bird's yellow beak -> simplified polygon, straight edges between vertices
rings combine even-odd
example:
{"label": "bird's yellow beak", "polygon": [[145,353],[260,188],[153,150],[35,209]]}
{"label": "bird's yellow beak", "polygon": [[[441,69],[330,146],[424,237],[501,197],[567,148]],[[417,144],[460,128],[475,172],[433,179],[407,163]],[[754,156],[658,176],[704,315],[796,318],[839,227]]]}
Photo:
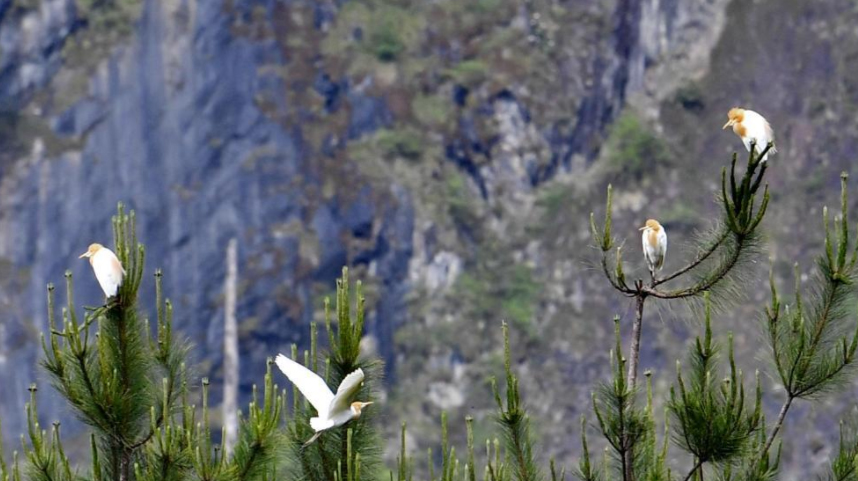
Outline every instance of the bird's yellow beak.
{"label": "bird's yellow beak", "polygon": [[727,128],[735,124],[736,122],[736,120],[734,119],[730,119],[722,128],[722,130]]}
{"label": "bird's yellow beak", "polygon": [[92,256],[91,255],[88,251],[79,256],[79,260],[80,259]]}
{"label": "bird's yellow beak", "polygon": [[646,227],[648,226],[642,226],[644,227],[640,227],[639,230],[642,231],[648,228]]}
{"label": "bird's yellow beak", "polygon": [[365,407],[373,404],[375,402],[364,402],[363,404],[362,402],[362,407]]}

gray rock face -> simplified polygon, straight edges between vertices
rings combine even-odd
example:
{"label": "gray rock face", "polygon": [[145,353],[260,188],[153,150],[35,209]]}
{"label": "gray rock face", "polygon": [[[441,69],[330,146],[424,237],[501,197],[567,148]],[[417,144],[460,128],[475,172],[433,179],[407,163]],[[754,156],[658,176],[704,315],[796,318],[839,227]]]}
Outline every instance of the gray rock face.
{"label": "gray rock face", "polygon": [[[380,94],[372,76],[335,78],[320,61],[303,77],[274,36],[257,36],[241,31],[261,11],[265,26],[284,37],[305,35],[286,31],[277,22],[293,4],[309,5],[311,30],[326,32],[344,2],[146,0],[132,35],[90,73],[83,98],[61,112],[35,112],[59,139],[81,139],[80,147],[54,155],[41,134],[32,135],[26,154],[3,168],[0,186],[0,322],[0,414],[7,437],[22,431],[21,415],[30,381],[40,380],[38,334],[46,328],[44,285],[51,281],[61,286],[66,268],[74,273],[77,306],[100,304],[102,296],[86,262],[76,259],[91,241],[110,242],[110,218],[120,200],[136,211],[140,240],[147,245],[148,272],[164,268],[166,294],[174,301],[177,326],[192,340],[201,373],[212,378],[216,404],[221,374],[225,256],[228,240],[238,238],[239,291],[238,302],[242,389],[246,398],[252,384],[261,380],[265,359],[295,342],[305,346],[308,322],[318,317],[320,288],[329,291],[344,264],[365,268],[383,294],[369,318],[369,328],[394,380],[394,333],[407,317],[406,296],[416,283],[438,292],[450,288],[468,260],[420,238],[420,257],[414,255],[415,224],[432,226],[432,220],[421,218],[412,192],[398,184],[379,186],[348,176],[350,166],[335,164],[350,143],[396,121],[396,104]],[[536,199],[538,185],[570,169],[575,156],[593,160],[608,127],[628,98],[638,94],[658,100],[675,85],[661,86],[659,74],[676,81],[699,71],[676,62],[699,59],[717,40],[721,23],[706,20],[723,15],[724,1],[619,0],[574,2],[574,7],[610,19],[609,36],[597,31],[592,45],[574,38],[567,49],[584,51],[559,67],[568,82],[564,96],[575,100],[568,133],[560,134],[532,119],[524,100],[504,89],[477,112],[495,118],[500,130],[494,145],[479,138],[471,118],[461,118],[457,133],[464,141],[444,144],[447,159],[472,178],[482,198],[526,216]],[[0,0],[0,111],[20,113],[63,67],[62,46],[81,24],[73,0],[43,0],[30,10],[16,7],[13,0]],[[347,114],[343,136],[329,135],[319,150],[332,161],[320,164],[303,121],[316,115],[291,97],[300,82],[309,82],[324,115]],[[465,395],[439,383],[438,404],[462,405]],[[48,420],[68,414],[55,398],[47,396],[41,405]],[[153,304],[154,286],[148,282],[140,296],[145,307]],[[475,150],[493,159],[489,165],[477,165],[467,154]],[[453,101],[464,106],[468,89],[456,87]],[[57,305],[65,303],[64,289],[58,289]],[[498,220],[492,228],[501,232],[508,224]]]}
{"label": "gray rock face", "polygon": [[76,17],[74,0],[47,0],[38,2],[36,8],[18,8],[14,0],[0,0],[0,56],[0,111],[8,111],[15,110],[25,105],[28,97],[36,89],[43,87],[62,65],[61,53],[62,45],[75,26]]}
{"label": "gray rock face", "polygon": [[[5,317],[0,333],[3,354],[0,365],[18,367],[0,369],[0,384],[6,386],[0,411],[6,433],[21,432],[20,415],[30,381],[42,378],[36,368],[38,332],[46,328],[44,285],[51,281],[61,286],[65,269],[73,271],[77,305],[99,305],[102,296],[86,262],[76,259],[91,241],[111,242],[110,218],[120,200],[136,211],[140,240],[147,246],[147,271],[162,267],[165,273],[165,293],[174,301],[177,325],[194,342],[193,358],[210,362],[201,369],[219,382],[223,324],[222,298],[227,240],[237,237],[241,288],[237,319],[255,324],[241,333],[241,378],[244,392],[262,379],[266,357],[288,349],[292,341],[306,346],[307,325],[319,307],[310,290],[315,282],[331,287],[343,264],[372,265],[385,286],[385,297],[370,322],[384,355],[389,356],[393,330],[406,311],[401,307],[411,249],[412,209],[408,192],[393,186],[389,204],[379,205],[366,194],[346,202],[338,195],[314,204],[324,174],[308,162],[301,130],[287,131],[263,114],[255,100],[260,96],[277,99],[283,109],[291,108],[283,97],[283,78],[258,73],[262,64],[283,63],[276,43],[231,35],[229,18],[219,2],[148,2],[132,39],[91,75],[88,97],[50,119],[54,130],[64,136],[85,136],[84,149],[49,159],[39,147],[4,173],[0,185],[0,258],[9,263],[15,278],[4,283],[2,304],[18,308]],[[56,64],[54,53],[28,39],[61,43],[62,36],[49,40],[42,34],[60,31],[75,21],[71,7],[57,14],[58,7],[75,3],[51,1],[17,19],[3,19],[0,101],[14,105],[27,90],[43,85]],[[359,94],[350,94],[355,137],[385,122],[385,104]],[[319,242],[318,262],[307,269],[299,258],[299,234],[274,228],[291,223],[305,224]],[[362,251],[347,253],[343,238],[362,235],[367,241]],[[55,419],[60,405],[53,400],[42,402],[44,416]],[[152,281],[141,292],[142,306],[152,306],[154,298]],[[65,294],[58,294],[57,305],[65,303]]]}

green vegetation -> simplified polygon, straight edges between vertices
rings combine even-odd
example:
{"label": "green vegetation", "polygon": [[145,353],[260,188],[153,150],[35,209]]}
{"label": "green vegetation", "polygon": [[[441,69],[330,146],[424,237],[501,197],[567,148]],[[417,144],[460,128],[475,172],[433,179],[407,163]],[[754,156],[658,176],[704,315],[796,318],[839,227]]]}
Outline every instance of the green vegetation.
{"label": "green vegetation", "polygon": [[41,0],[12,0],[12,7],[17,9],[24,10],[30,10],[38,8],[41,4]]}
{"label": "green vegetation", "polygon": [[[422,27],[422,19],[411,12],[407,5],[399,5],[395,2],[388,2],[377,0],[364,0],[347,3],[338,16],[337,25],[338,29],[326,38],[324,50],[329,54],[338,55],[349,55],[354,53],[355,49],[382,63],[390,63],[401,59],[407,53],[416,46]],[[360,33],[355,37],[356,28]]]}
{"label": "green vegetation", "polygon": [[[615,318],[615,341],[610,353],[611,377],[598,385],[592,399],[593,418],[611,453],[602,463],[593,463],[585,424],[576,476],[583,480],[610,479],[664,481],[712,478],[734,481],[770,479],[778,470],[780,454],[778,435],[795,401],[818,399],[850,380],[858,347],[858,324],[853,317],[857,294],[851,287],[858,268],[858,244],[850,239],[846,174],[842,175],[841,213],[832,223],[826,208],[822,216],[826,234],[818,272],[808,295],[797,283],[795,303],[787,310],[773,281],[771,303],[764,311],[772,365],[786,398],[777,420],[767,426],[762,413],[763,391],[758,372],[753,395],[734,355],[732,334],[727,334],[726,368],[722,368],[722,343],[712,329],[712,306],[734,294],[719,287],[734,278],[742,265],[756,258],[758,231],[770,199],[763,181],[767,166],[752,152],[743,175],[736,177],[736,160],[722,173],[721,222],[702,242],[694,260],[675,272],[648,281],[627,279],[620,250],[612,235],[612,192],[610,188],[604,222],[591,224],[593,238],[602,253],[601,266],[612,288],[638,302],[628,356],[624,355],[619,317]],[[352,481],[383,479],[412,480],[416,463],[405,448],[405,425],[400,432],[400,454],[394,469],[386,472],[380,461],[383,445],[378,429],[382,405],[343,426],[326,431],[314,444],[303,445],[313,433],[309,421],[315,413],[293,385],[291,397],[276,385],[270,362],[263,383],[240,420],[240,438],[231,453],[216,444],[215,423],[210,419],[208,381],[192,382],[185,362],[189,346],[173,334],[173,306],[163,297],[160,270],[156,274],[154,334],[139,314],[138,295],[146,251],[136,241],[135,214],[125,215],[121,206],[114,222],[116,253],[128,273],[116,297],[78,317],[70,275],[66,275],[67,303],[57,321],[52,286],[48,288],[49,331],[43,338],[45,370],[74,413],[91,427],[92,462],[87,474],[77,473],[67,455],[58,422],[50,432],[39,428],[35,386],[27,412],[28,431],[21,458],[14,456],[11,465],[0,463],[1,481],[94,479],[142,480],[257,480],[286,479]],[[489,431],[471,415],[464,418],[466,449],[457,452],[450,442],[446,415],[442,417],[441,462],[430,454],[425,465],[431,480],[485,479],[491,481],[562,481],[566,473],[553,461],[540,468],[534,431],[521,396],[521,380],[513,371],[509,329],[502,323],[503,358],[467,346],[453,323],[449,340],[471,356],[480,357],[490,373],[504,372],[503,389],[492,376],[484,398],[494,398],[496,431]],[[508,244],[485,242],[478,260],[461,274],[450,298],[473,328],[486,319],[507,319],[532,339],[536,335],[534,319],[540,286],[531,268],[513,260]],[[688,368],[680,367],[665,403],[670,416],[663,430],[657,427],[651,373],[646,373],[646,401],[641,403],[637,368],[645,302],[701,298],[703,333],[689,348]],[[323,301],[327,354],[320,352],[316,324],[310,324],[310,347],[302,353],[294,345],[290,356],[320,374],[331,387],[360,367],[367,375],[358,398],[376,400],[381,363],[362,354],[365,302],[360,281],[353,300],[346,268],[330,301]],[[831,470],[840,479],[849,479],[858,439],[845,427]],[[677,477],[670,447],[689,456]],[[200,408],[189,401],[197,384],[201,384]],[[486,440],[486,451],[476,449],[476,437]],[[493,335],[477,342],[491,346]]]}
{"label": "green vegetation", "polygon": [[674,95],[674,100],[678,103],[685,109],[691,111],[701,111],[705,106],[703,96],[703,92],[699,84],[691,82],[679,88]]}
{"label": "green vegetation", "polygon": [[415,130],[406,128],[397,130],[383,129],[375,133],[375,141],[380,149],[384,152],[385,157],[400,156],[409,160],[419,160],[425,148],[423,138],[421,134]]}
{"label": "green vegetation", "polygon": [[446,72],[455,82],[467,86],[473,86],[479,84],[488,78],[489,74],[489,68],[483,60],[465,60],[448,69]]}
{"label": "green vegetation", "polygon": [[[702,237],[692,261],[671,273],[655,276],[648,282],[640,278],[629,285],[621,252],[612,235],[612,190],[609,185],[604,222],[598,227],[591,213],[591,228],[594,242],[602,252],[600,265],[605,276],[614,290],[635,299],[636,307],[628,358],[619,354],[622,350],[618,323],[613,382],[602,387],[593,401],[599,426],[617,458],[623,481],[638,479],[672,479],[653,464],[640,462],[641,452],[653,452],[653,438],[635,405],[633,390],[638,376],[641,332],[644,327],[644,308],[646,301],[657,302],[703,297],[705,334],[691,347],[689,375],[679,370],[666,405],[671,415],[674,444],[690,455],[691,470],[682,479],[701,479],[707,470],[725,480],[768,480],[778,471],[780,447],[773,454],[773,445],[794,401],[801,399],[816,399],[844,384],[854,369],[855,352],[858,348],[858,324],[853,317],[857,293],[850,286],[858,263],[858,243],[849,240],[846,173],[842,174],[841,213],[832,230],[827,209],[822,210],[825,231],[824,254],[818,261],[819,270],[809,302],[803,298],[797,283],[794,307],[783,309],[775,284],[771,283],[771,305],[764,308],[771,360],[786,397],[776,421],[767,430],[762,413],[763,393],[758,374],[755,396],[746,395],[742,373],[734,358],[732,334],[728,334],[729,368],[726,378],[718,379],[719,343],[713,340],[710,308],[716,298],[721,305],[740,294],[729,286],[742,276],[742,267],[757,258],[760,234],[758,229],[765,215],[770,198],[767,185],[763,186],[767,165],[759,162],[771,144],[759,155],[752,148],[744,174],[737,178],[736,169],[737,158],[734,154],[731,166],[722,170],[720,203],[722,210],[720,221]],[[848,455],[856,440],[842,441],[839,459]],[[580,468],[586,475],[581,479],[594,479],[598,472],[588,466]],[[629,374],[624,378],[626,361]],[[685,287],[664,287],[679,284]]]}
{"label": "green vegetation", "polygon": [[445,199],[447,206],[449,215],[458,226],[467,230],[476,235],[480,234],[475,230],[479,228],[478,222],[479,217],[471,198],[468,193],[467,180],[463,174],[456,170],[449,170],[447,175]]}
{"label": "green vegetation", "polygon": [[[611,236],[610,219],[597,234],[599,247],[611,252],[609,279],[626,295],[660,303],[661,297],[689,299],[707,313],[693,318],[706,326],[677,375],[658,373],[662,391],[673,381],[673,395],[654,394],[649,375],[644,405],[637,375],[626,377],[637,356],[625,356],[621,335],[609,356],[612,376],[602,379],[582,431],[583,456],[540,467],[535,465],[556,442],[538,439],[519,394],[543,403],[542,393],[525,388],[546,382],[537,362],[592,365],[593,358],[559,358],[558,348],[594,341],[608,314],[552,302],[559,314],[544,308],[547,288],[558,288],[558,297],[578,292],[545,270],[576,271],[574,282],[589,282],[576,254],[586,227],[578,212],[603,178],[586,171],[583,181],[551,184],[537,193],[544,215],[537,228],[554,234],[538,241],[555,244],[558,258],[538,261],[539,269],[530,268],[518,224],[507,229],[509,207],[495,197],[482,199],[472,178],[444,158],[443,148],[460,133],[450,126],[473,120],[475,143],[490,145],[498,133],[483,108],[503,88],[517,93],[539,127],[556,126],[558,138],[567,138],[578,97],[538,94],[569,88],[557,69],[571,62],[562,49],[551,50],[550,42],[577,46],[610,30],[611,19],[589,11],[587,25],[564,28],[581,10],[559,8],[546,1],[476,0],[472,1],[354,0],[338,4],[339,11],[324,35],[310,28],[288,36],[290,66],[276,72],[300,85],[312,85],[318,62],[333,78],[365,83],[368,95],[385,98],[393,123],[336,154],[355,160],[359,174],[379,184],[407,186],[438,244],[465,259],[464,271],[442,302],[450,306],[429,305],[426,291],[411,292],[433,334],[409,324],[396,334],[410,342],[401,375],[418,374],[440,343],[453,348],[451,358],[464,358],[471,376],[450,381],[457,366],[444,366],[433,380],[470,385],[464,410],[473,410],[475,418],[456,417],[449,430],[466,432],[466,445],[457,455],[443,418],[440,453],[410,456],[403,424],[399,458],[390,479],[419,478],[424,465],[433,479],[561,479],[563,467],[578,465],[578,477],[585,480],[631,478],[648,480],[714,479],[739,480],[769,478],[778,468],[780,446],[779,427],[790,419],[790,403],[819,398],[850,380],[854,343],[851,316],[854,261],[839,254],[849,240],[842,224],[835,226],[821,271],[788,306],[778,298],[775,285],[764,328],[771,344],[772,374],[785,389],[784,418],[763,423],[759,411],[761,391],[745,391],[740,358],[733,355],[730,336],[711,332],[709,308],[734,300],[737,282],[746,281],[741,266],[760,261],[758,227],[768,195],[752,172],[747,181],[724,176],[722,221],[693,248],[690,275],[667,280],[654,287],[633,283],[633,271],[623,267],[631,247],[621,251]],[[336,479],[389,479],[376,455],[383,445],[372,429],[408,417],[411,431],[423,435],[429,428],[407,412],[375,411],[302,451],[312,410],[295,394],[292,406],[267,375],[264,389],[245,414],[246,444],[231,458],[217,444],[217,420],[207,418],[208,383],[182,379],[182,394],[203,397],[201,412],[184,399],[163,400],[165,372],[154,370],[143,398],[156,413],[174,411],[172,420],[132,418],[154,435],[134,454],[135,465],[129,477],[143,479]],[[659,131],[628,108],[613,125],[600,162],[610,176],[648,182],[677,165]],[[139,1],[80,2],[79,7],[87,23],[63,49],[68,68],[90,69],[137,20]],[[49,472],[54,479],[96,478],[129,443],[98,433],[92,448],[98,459],[90,473],[70,473],[59,436],[37,432],[35,392],[28,416],[32,428],[24,457],[3,474],[41,479]],[[351,304],[345,278],[334,295],[338,306],[328,325],[331,354],[293,352],[331,381],[359,364],[377,370],[374,360],[357,356],[362,321],[342,309]],[[317,148],[331,135],[344,139],[351,109],[327,113],[320,95],[289,92],[289,104],[316,117],[303,124],[308,143]],[[656,210],[672,231],[698,228],[706,214],[682,193],[664,197]],[[503,357],[495,323],[502,318],[511,323],[512,332],[549,353],[527,366],[527,375],[514,376],[506,328]],[[702,115],[706,99],[719,95],[711,84],[690,82],[665,101],[688,116]],[[352,165],[340,158],[319,161],[326,199],[355,185],[352,171],[331,164]],[[833,480],[854,478],[857,437],[844,426],[840,450],[832,464]],[[87,91],[87,76],[78,75],[56,90],[53,107],[61,110]],[[485,422],[480,410],[493,401],[489,387],[473,381],[501,371],[503,365],[507,387],[494,390],[498,426]],[[618,219],[645,214],[632,189],[617,195]],[[827,169],[820,168],[804,180],[823,196]],[[300,249],[309,266],[318,255],[315,238],[302,239]],[[399,404],[429,406],[423,391],[402,394]],[[654,405],[667,404],[669,426],[657,426]],[[470,152],[479,169],[491,162],[491,153]],[[259,5],[252,10],[253,23],[266,24],[265,9]],[[250,317],[242,325],[242,335],[249,335],[260,318]],[[607,455],[590,456],[589,446],[609,444]],[[825,103],[813,101],[809,114],[823,117]],[[459,88],[468,88],[460,105],[451,99]],[[365,388],[371,397],[378,382],[377,372]],[[23,126],[40,134],[50,129],[40,124]],[[316,306],[332,286],[317,291]],[[601,295],[588,285],[581,296]],[[16,5],[35,5],[38,0],[16,0]],[[591,443],[595,430],[605,439]],[[277,119],[276,105],[265,112]],[[558,343],[536,343],[549,336]],[[713,128],[702,121],[694,128]],[[86,332],[95,333],[99,319]]]}
{"label": "green vegetation", "polygon": [[124,42],[133,32],[134,24],[142,14],[143,0],[75,0],[78,16],[82,22],[82,27],[75,29],[73,34],[66,39],[62,47],[64,70],[53,79],[51,90],[54,94],[50,97],[50,107],[57,112],[62,112],[88,93],[88,81],[95,67],[112,53],[116,46]]}
{"label": "green vegetation", "polygon": [[461,307],[462,317],[470,322],[485,319],[502,319],[510,321],[512,325],[531,336],[536,336],[534,321],[535,307],[541,285],[534,280],[532,269],[524,265],[509,262],[501,246],[496,246],[479,256],[477,263],[472,269],[468,269],[460,276],[454,289],[454,301]]}
{"label": "green vegetation", "polygon": [[665,143],[630,109],[626,109],[612,126],[605,148],[608,164],[610,169],[628,178],[640,179],[646,171],[666,164],[670,162],[670,153]]}
{"label": "green vegetation", "polygon": [[20,114],[16,112],[0,112],[0,145],[5,146],[0,154],[0,165],[10,162],[20,156],[24,155],[32,150],[37,139],[40,141],[46,155],[51,157],[56,156],[67,150],[74,148],[80,148],[81,144],[80,140],[61,137],[54,133],[44,118],[29,114]]}
{"label": "green vegetation", "polygon": [[[291,409],[286,391],[278,389],[270,361],[261,393],[256,388],[245,415],[240,417],[239,439],[232,452],[216,444],[210,415],[208,379],[201,380],[201,407],[190,402],[189,373],[185,363],[189,346],[174,335],[172,303],[163,299],[160,270],[155,274],[157,325],[153,336],[138,312],[137,294],[142,280],[145,250],[136,240],[135,214],[125,215],[121,205],[114,221],[116,255],[128,272],[117,294],[101,307],[87,308],[80,319],[75,306],[71,275],[66,274],[68,304],[63,308],[61,322],[56,319],[52,285],[48,287],[49,332],[43,337],[44,365],[56,388],[76,414],[91,428],[91,467],[85,474],[76,470],[67,455],[57,421],[50,433],[39,426],[35,385],[27,409],[28,435],[22,439],[23,459],[15,453],[9,466],[0,445],[0,477],[3,481],[100,479],[151,481],[195,479],[208,480],[260,480],[283,479],[358,481],[362,479],[387,479],[379,464],[382,443],[375,431],[377,409],[371,409],[341,428],[329,430],[311,445],[303,444],[313,433],[308,420],[315,414],[293,385]],[[329,385],[337,385],[348,374],[361,367],[366,374],[359,398],[373,400],[380,373],[380,361],[362,357],[361,348],[365,310],[360,281],[357,285],[354,309],[349,287],[348,270],[337,283],[334,315],[326,298],[324,311],[329,353],[320,359],[316,324],[310,325],[311,347],[301,355],[293,345],[292,358],[323,374]],[[498,424],[506,435],[503,450],[496,439],[486,461],[487,480],[535,480],[537,475],[527,414],[522,405],[516,376],[512,372],[508,331],[503,325],[506,401],[501,400],[502,388],[493,383],[498,409]],[[452,481],[462,473],[475,480],[477,470],[472,418],[465,419],[469,432],[467,448],[459,453],[448,444],[446,416],[442,417],[442,458],[440,479]],[[396,480],[410,479],[414,461],[406,454],[404,424]],[[435,459],[429,456],[429,469],[434,472]],[[516,453],[508,460],[503,452]]]}
{"label": "green vegetation", "polygon": [[417,121],[424,125],[431,127],[441,127],[449,123],[453,116],[452,101],[439,95],[427,96],[417,95],[412,102],[412,110]]}

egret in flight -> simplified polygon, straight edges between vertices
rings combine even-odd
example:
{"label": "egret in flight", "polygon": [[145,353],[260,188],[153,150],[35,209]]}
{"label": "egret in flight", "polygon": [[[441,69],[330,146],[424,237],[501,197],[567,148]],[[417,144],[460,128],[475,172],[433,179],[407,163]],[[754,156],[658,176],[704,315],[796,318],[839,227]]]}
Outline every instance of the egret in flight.
{"label": "egret in flight", "polygon": [[125,271],[117,257],[111,250],[97,243],[93,243],[89,247],[87,251],[78,258],[88,258],[95,274],[97,280],[105,295],[109,298],[116,296],[119,287],[122,283],[125,275]]}
{"label": "egret in flight", "polygon": [[275,360],[276,365],[298,389],[317,411],[317,416],[310,419],[310,424],[315,433],[304,445],[305,447],[317,439],[324,431],[344,424],[360,416],[363,408],[372,404],[372,402],[350,402],[351,398],[359,391],[364,379],[364,373],[362,369],[358,369],[346,376],[340,384],[335,394],[330,390],[324,380],[311,370],[279,353]]}

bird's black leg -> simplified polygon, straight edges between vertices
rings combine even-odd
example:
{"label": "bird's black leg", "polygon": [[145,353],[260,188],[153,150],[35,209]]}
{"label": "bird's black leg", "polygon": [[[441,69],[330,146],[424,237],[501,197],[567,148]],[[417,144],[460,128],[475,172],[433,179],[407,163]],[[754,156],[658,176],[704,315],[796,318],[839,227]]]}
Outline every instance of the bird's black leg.
{"label": "bird's black leg", "polygon": [[302,445],[302,450],[306,448],[315,441],[319,438],[323,431],[319,431],[314,434],[311,438]]}

